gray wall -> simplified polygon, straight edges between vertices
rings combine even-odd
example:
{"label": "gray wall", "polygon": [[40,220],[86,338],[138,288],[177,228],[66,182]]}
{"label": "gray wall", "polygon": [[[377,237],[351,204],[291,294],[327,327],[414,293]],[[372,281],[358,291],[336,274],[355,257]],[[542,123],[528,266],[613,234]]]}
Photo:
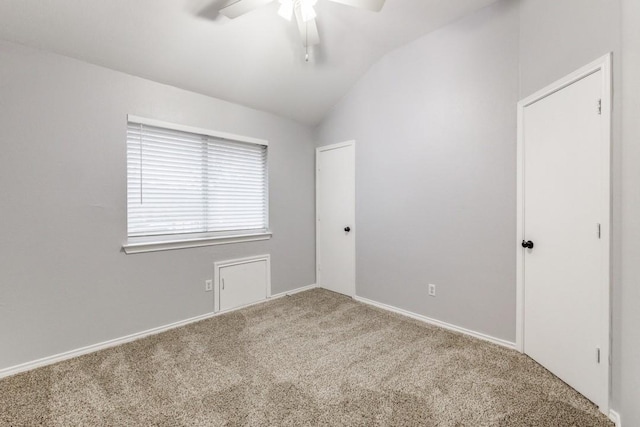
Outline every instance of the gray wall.
{"label": "gray wall", "polygon": [[[204,280],[212,277],[214,260],[268,253],[272,255],[272,285],[274,294],[315,283],[314,212],[314,148],[310,129],[282,118],[55,55],[0,42],[0,223],[0,369],[213,311],[213,294],[204,292]],[[124,255],[120,248],[126,237],[126,117],[127,113],[270,140],[270,214],[273,237],[270,241],[134,255]]]}
{"label": "gray wall", "polygon": [[620,409],[624,426],[640,426],[640,253],[638,243],[640,239],[640,0],[622,0],[623,55],[622,62],[622,106],[622,183],[622,220],[619,226],[622,236],[622,281],[619,290],[618,306],[619,310],[615,312],[618,342],[616,347],[619,351],[619,356],[614,361],[619,364],[618,375],[615,384],[616,408]]}
{"label": "gray wall", "polygon": [[520,95],[525,97],[548,85],[605,54],[612,51],[619,55],[620,43],[620,0],[519,0],[521,33],[520,42]]}
{"label": "gray wall", "polygon": [[[516,105],[518,93],[518,9],[512,2],[501,2],[420,39],[385,56],[366,74],[317,129],[316,139],[321,145],[356,139],[357,295],[375,300],[510,341],[515,341],[515,249]],[[427,296],[427,283],[437,284],[437,298]]]}

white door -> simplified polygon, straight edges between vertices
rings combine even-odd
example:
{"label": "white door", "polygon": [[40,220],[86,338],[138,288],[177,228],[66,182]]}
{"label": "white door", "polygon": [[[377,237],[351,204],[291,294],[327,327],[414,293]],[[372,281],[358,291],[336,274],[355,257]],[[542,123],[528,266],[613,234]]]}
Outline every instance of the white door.
{"label": "white door", "polygon": [[603,203],[609,181],[605,176],[608,142],[603,136],[607,125],[600,107],[603,96],[603,71],[599,70],[526,106],[522,112],[523,188],[523,246],[534,246],[523,249],[524,289],[524,352],[595,403],[602,403],[602,375],[607,356],[600,353],[606,346],[602,325],[604,303],[603,281],[607,264],[602,233],[608,219]]}
{"label": "white door", "polygon": [[318,148],[316,157],[317,173],[316,177],[317,189],[317,276],[318,286],[350,296],[355,296],[355,142],[334,145]]}

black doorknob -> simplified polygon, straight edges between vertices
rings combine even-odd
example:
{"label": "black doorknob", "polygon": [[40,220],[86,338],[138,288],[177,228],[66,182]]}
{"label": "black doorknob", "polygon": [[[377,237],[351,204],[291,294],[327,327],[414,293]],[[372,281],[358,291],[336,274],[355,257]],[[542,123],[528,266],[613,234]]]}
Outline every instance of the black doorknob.
{"label": "black doorknob", "polygon": [[525,248],[532,249],[534,247],[534,243],[531,241],[524,241],[523,239],[522,243],[522,247]]}
{"label": "black doorknob", "polygon": [[351,228],[348,226],[344,228],[344,231],[348,233],[349,232],[351,231]]}

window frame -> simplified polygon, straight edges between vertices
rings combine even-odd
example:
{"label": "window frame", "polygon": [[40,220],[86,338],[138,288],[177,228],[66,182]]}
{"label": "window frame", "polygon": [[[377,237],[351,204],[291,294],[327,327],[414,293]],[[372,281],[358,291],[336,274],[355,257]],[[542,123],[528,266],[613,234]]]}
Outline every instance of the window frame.
{"label": "window frame", "polygon": [[[270,229],[269,200],[269,153],[267,140],[206,129],[178,124],[132,115],[127,115],[127,126],[132,123],[191,133],[211,137],[228,141],[261,145],[267,147],[266,164],[266,222],[267,228],[263,230],[227,231],[221,231],[198,233],[156,235],[133,237],[128,237],[128,200],[126,205],[127,217],[127,239],[122,248],[126,254],[131,254],[180,249],[235,243],[268,240],[273,236]],[[128,178],[124,181],[128,183]]]}

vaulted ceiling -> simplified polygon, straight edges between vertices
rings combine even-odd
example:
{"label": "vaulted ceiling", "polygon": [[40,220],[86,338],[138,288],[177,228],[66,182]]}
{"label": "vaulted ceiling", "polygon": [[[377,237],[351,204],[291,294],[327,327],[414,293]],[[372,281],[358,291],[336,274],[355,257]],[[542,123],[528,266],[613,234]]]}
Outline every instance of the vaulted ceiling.
{"label": "vaulted ceiling", "polygon": [[491,3],[496,0],[387,0],[381,12],[375,13],[321,0],[316,7],[321,46],[312,47],[310,63],[304,62],[304,49],[295,23],[284,20],[277,14],[277,1],[232,21],[216,13],[224,0],[1,0],[0,5],[0,38],[52,51],[99,65],[273,113],[311,125],[316,125],[331,108],[368,69],[373,63],[386,53],[458,18]]}

